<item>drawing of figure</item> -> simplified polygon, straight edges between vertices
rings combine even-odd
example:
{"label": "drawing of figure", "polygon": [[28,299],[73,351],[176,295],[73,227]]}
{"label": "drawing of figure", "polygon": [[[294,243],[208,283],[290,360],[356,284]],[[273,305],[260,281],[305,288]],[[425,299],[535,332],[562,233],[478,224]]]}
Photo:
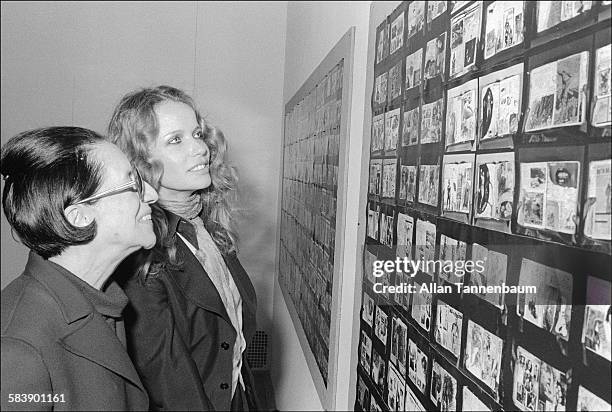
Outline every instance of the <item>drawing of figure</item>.
{"label": "drawing of figure", "polygon": [[611,70],[609,67],[599,71],[599,76],[598,95],[600,96],[605,95],[610,93],[610,76]]}
{"label": "drawing of figure", "polygon": [[430,78],[434,76],[435,72],[434,74],[435,66],[434,68],[435,62],[434,60],[427,60],[425,66],[424,70],[426,78]]}
{"label": "drawing of figure", "polygon": [[516,132],[518,129],[518,116],[516,113],[512,113],[509,118],[509,132],[512,133]]}
{"label": "drawing of figure", "polygon": [[542,321],[543,325],[542,326],[545,330],[552,331],[557,321],[557,318],[559,314],[558,311],[561,306],[562,300],[560,291],[556,288],[550,286],[547,290],[546,298],[545,300],[546,304]]}
{"label": "drawing of figure", "polygon": [[471,94],[468,93],[464,95],[462,107],[462,140],[469,140],[473,138],[473,130],[474,110],[472,105]]}
{"label": "drawing of figure", "polygon": [[488,88],[485,94],[483,101],[483,108],[482,131],[482,137],[486,136],[492,121],[493,104],[494,104],[493,100],[493,96],[492,89]]}
{"label": "drawing of figure", "polygon": [[400,408],[400,401],[403,400],[403,392],[400,387],[395,394],[395,403],[397,410],[401,410],[403,408]]}
{"label": "drawing of figure", "polygon": [[436,142],[440,140],[440,130],[438,110],[438,102],[435,102],[431,107],[431,112],[428,113],[432,114],[426,118],[426,124],[424,128],[425,132],[424,131],[425,135],[422,141],[428,143]]}
{"label": "drawing of figure", "polygon": [[506,21],[504,27],[504,43],[505,47],[512,45],[513,39],[512,27],[511,26],[509,21]]}
{"label": "drawing of figure", "polygon": [[451,345],[452,351],[455,355],[459,353],[459,331],[458,326],[456,322],[454,322],[451,326]]}
{"label": "drawing of figure", "polygon": [[523,24],[522,19],[523,19],[523,15],[522,13],[515,15],[515,29],[517,41],[518,42],[522,41]]}
{"label": "drawing of figure", "polygon": [[445,53],[444,51],[445,47],[444,43],[445,39],[445,35],[443,34],[436,39],[436,45],[437,49],[436,56],[436,68],[435,66],[436,73],[443,73],[444,69],[444,65]]}
{"label": "drawing of figure", "polygon": [[512,198],[513,195],[512,190],[509,189],[503,193],[500,197],[499,204],[499,212],[498,214],[501,219],[510,219],[512,214],[512,205],[513,207]]}
{"label": "drawing of figure", "polygon": [[463,201],[461,207],[461,209],[465,210],[468,209],[469,211],[469,204],[471,197],[471,186],[469,181],[468,180],[463,188]]}
{"label": "drawing of figure", "polygon": [[455,48],[460,45],[463,41],[463,20],[461,20],[455,24],[452,29],[451,48]]}
{"label": "drawing of figure", "polygon": [[479,165],[479,176],[478,185],[477,202],[476,206],[477,210],[477,213],[483,213],[486,209],[488,203],[489,185],[490,187],[488,166],[485,164]]}
{"label": "drawing of figure", "polygon": [[[427,358],[424,356],[422,356],[420,360],[421,364],[421,368],[423,375],[426,373],[427,369]],[[423,379],[424,375],[423,377],[422,375],[420,381],[422,386],[424,386],[424,382],[425,383]]]}
{"label": "drawing of figure", "polygon": [[557,73],[558,79],[560,82],[560,92],[558,92],[557,108],[558,110],[564,100],[567,101],[568,84],[570,77],[571,79],[571,74],[563,71]]}
{"label": "drawing of figure", "polygon": [[472,329],[471,346],[469,353],[468,352],[466,359],[466,367],[469,369],[475,368],[480,370],[481,344],[482,346],[480,334],[477,328]]}
{"label": "drawing of figure", "polygon": [[564,411],[565,409],[565,391],[561,382],[557,381],[555,386],[555,390],[554,401],[555,411]]}
{"label": "drawing of figure", "polygon": [[[431,390],[432,395],[437,399],[442,387],[441,375],[440,375],[439,371],[434,369],[433,373],[433,377],[432,381]],[[433,366],[437,366],[439,365],[435,365]]]}
{"label": "drawing of figure", "polygon": [[393,48],[394,50],[398,35],[398,30],[399,26],[395,25],[392,25],[391,32],[391,37],[392,41],[391,48],[392,50]]}
{"label": "drawing of figure", "polygon": [[451,410],[451,406],[453,405],[454,391],[454,386],[452,380],[450,376],[444,376],[444,379],[442,391],[441,407],[441,411],[447,411]]}
{"label": "drawing of figure", "polygon": [[474,62],[476,46],[476,39],[474,38],[468,41],[465,45],[464,58],[464,66],[466,67],[470,65]]}
{"label": "drawing of figure", "polygon": [[428,189],[428,196],[429,203],[437,203],[437,186],[436,188],[437,180],[434,171],[435,170],[430,170],[429,176]]}

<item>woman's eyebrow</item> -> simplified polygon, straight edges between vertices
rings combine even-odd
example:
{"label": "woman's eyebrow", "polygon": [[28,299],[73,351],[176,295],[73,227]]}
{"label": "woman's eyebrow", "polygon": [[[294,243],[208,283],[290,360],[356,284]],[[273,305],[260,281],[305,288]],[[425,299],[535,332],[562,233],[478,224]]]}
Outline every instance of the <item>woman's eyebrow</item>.
{"label": "woman's eyebrow", "polygon": [[182,132],[182,129],[179,129],[172,131],[165,134],[164,135],[163,137],[165,138],[169,136],[170,135]]}

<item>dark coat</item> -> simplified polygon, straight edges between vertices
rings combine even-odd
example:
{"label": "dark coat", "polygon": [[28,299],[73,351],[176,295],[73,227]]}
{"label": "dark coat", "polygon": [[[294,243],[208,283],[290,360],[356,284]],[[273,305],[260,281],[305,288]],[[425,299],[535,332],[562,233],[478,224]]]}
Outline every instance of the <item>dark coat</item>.
{"label": "dark coat", "polygon": [[[133,268],[119,276],[126,281],[121,283],[130,300],[125,319],[129,352],[150,397],[152,410],[230,410],[231,401],[232,367],[233,348],[237,335],[227,314],[219,293],[200,263],[176,233],[177,231],[192,243],[197,246],[194,226],[171,213],[167,212],[170,235],[175,237],[177,242],[177,257],[182,264],[180,269],[166,269],[144,281],[133,275]],[[252,284],[236,255],[232,254],[223,256],[242,298],[243,332],[248,346],[256,327],[256,295]],[[247,398],[259,408],[256,398],[252,390],[252,377],[245,355],[242,370]]]}
{"label": "dark coat", "polygon": [[[101,315],[78,289],[56,266],[31,252],[24,272],[1,292],[1,342],[2,410],[148,410],[148,400],[146,392],[129,357],[125,348]],[[42,394],[63,395],[65,402],[47,403],[9,402],[9,394]]]}

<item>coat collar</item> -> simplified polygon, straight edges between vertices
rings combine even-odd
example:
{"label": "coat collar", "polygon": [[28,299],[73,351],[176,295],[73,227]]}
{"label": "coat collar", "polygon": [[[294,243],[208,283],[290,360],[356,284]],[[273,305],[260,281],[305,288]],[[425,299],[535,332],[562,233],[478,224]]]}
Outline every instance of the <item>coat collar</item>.
{"label": "coat collar", "polygon": [[198,247],[197,239],[193,225],[183,218],[165,209],[163,209],[167,219],[168,223],[168,233],[169,237],[174,238],[177,232],[184,236],[196,247]]}
{"label": "coat collar", "polygon": [[60,344],[68,351],[85,358],[106,368],[121,376],[132,383],[144,393],[146,392],[133,365],[131,360],[128,355],[127,350],[120,342],[106,322],[100,315],[92,315],[84,322],[80,322],[73,324],[79,328],[71,328],[71,331],[60,340]]}
{"label": "coat collar", "polygon": [[65,321],[69,324],[86,317],[93,312],[93,306],[67,277],[63,272],[68,272],[66,269],[50,261],[44,259],[37,254],[30,251],[24,272],[35,278],[38,282],[44,286],[56,302]]}
{"label": "coat collar", "polygon": [[41,257],[31,251],[24,271],[38,281],[54,299],[67,325],[63,335],[59,340],[61,345],[74,354],[83,357],[108,369],[130,381],[144,393],[146,393],[125,348],[100,314],[95,311],[93,306],[70,280],[66,276],[70,274],[66,269]]}

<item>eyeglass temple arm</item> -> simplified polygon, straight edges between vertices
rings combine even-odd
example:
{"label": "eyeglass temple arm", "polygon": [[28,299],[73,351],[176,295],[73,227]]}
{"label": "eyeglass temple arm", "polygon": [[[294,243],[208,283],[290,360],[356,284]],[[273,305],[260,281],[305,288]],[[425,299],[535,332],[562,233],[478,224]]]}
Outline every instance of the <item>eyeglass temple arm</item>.
{"label": "eyeglass temple arm", "polygon": [[124,190],[128,188],[133,187],[134,187],[136,182],[132,181],[122,185],[99,193],[95,195],[82,200],[78,202],[74,203],[74,205],[76,205],[92,201],[100,198],[105,197],[110,195]]}

